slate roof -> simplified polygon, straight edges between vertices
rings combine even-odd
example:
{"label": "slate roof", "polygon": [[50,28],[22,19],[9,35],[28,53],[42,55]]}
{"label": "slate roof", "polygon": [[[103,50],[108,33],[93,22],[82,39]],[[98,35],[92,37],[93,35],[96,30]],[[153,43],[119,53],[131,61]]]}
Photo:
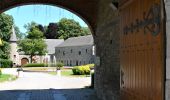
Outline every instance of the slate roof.
{"label": "slate roof", "polygon": [[59,45],[65,41],[62,39],[45,39],[45,43],[47,44],[47,48],[48,54],[54,54],[55,52],[55,47]]}
{"label": "slate roof", "polygon": [[78,46],[89,45],[93,45],[94,44],[93,37],[92,35],[88,35],[86,36],[82,36],[69,38],[66,40],[61,44],[56,47],[63,47],[74,46]]}
{"label": "slate roof", "polygon": [[[54,54],[55,52],[55,47],[59,45],[64,42],[64,39],[45,39],[45,43],[47,44],[47,48],[48,54]],[[22,51],[19,52],[20,55],[24,55],[24,52]]]}
{"label": "slate roof", "polygon": [[17,39],[14,27],[12,25],[12,32],[9,42],[16,42],[17,40]]}

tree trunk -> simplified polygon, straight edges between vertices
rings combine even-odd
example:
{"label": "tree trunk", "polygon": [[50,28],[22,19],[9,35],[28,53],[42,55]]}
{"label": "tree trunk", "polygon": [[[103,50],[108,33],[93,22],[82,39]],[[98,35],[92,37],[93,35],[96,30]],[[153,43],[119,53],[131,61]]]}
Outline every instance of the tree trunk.
{"label": "tree trunk", "polygon": [[33,55],[30,55],[31,62],[32,64],[32,59]]}

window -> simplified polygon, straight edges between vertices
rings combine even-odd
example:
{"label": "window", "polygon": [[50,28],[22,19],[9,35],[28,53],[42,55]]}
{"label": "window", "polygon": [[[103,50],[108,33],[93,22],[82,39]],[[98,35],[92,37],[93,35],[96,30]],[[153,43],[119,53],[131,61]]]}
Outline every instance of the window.
{"label": "window", "polygon": [[63,55],[64,57],[65,53],[63,50]]}
{"label": "window", "polygon": [[58,52],[60,53],[60,49]]}
{"label": "window", "polygon": [[81,51],[79,51],[79,55],[81,55]]}
{"label": "window", "polygon": [[16,55],[14,55],[14,58],[16,58]]}
{"label": "window", "polygon": [[79,65],[77,60],[76,62],[76,66],[78,66]]}
{"label": "window", "polygon": [[71,50],[71,54],[73,52],[72,48]]}
{"label": "window", "polygon": [[14,63],[16,60],[16,55],[14,55],[13,57]]}
{"label": "window", "polygon": [[86,54],[88,52],[87,48],[86,50]]}
{"label": "window", "polygon": [[70,66],[72,66],[72,61],[70,59]]}

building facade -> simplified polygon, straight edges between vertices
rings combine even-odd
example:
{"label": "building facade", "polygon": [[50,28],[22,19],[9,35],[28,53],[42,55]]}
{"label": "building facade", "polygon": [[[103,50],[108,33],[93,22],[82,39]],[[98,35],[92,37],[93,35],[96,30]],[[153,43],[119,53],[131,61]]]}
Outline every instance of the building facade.
{"label": "building facade", "polygon": [[[48,53],[46,55],[42,56],[37,55],[33,57],[33,63],[44,63],[47,59],[48,63],[53,63],[56,59],[56,62],[60,62],[64,63],[65,66],[75,66],[89,64],[94,63],[95,53],[95,49],[94,45],[93,36],[91,35],[86,35],[88,36],[73,37],[68,39],[64,41],[63,39],[46,39],[44,40],[47,45],[47,49]],[[14,28],[13,27],[10,41],[11,51],[10,58],[13,62],[13,67],[20,66],[25,65],[23,64],[31,63],[31,60],[30,55],[25,55],[25,53],[23,52],[18,52],[17,39]],[[55,59],[54,58],[55,56]]]}
{"label": "building facade", "polygon": [[94,63],[95,52],[94,48],[94,44],[92,35],[87,35],[89,36],[83,36],[70,38],[68,39],[64,42],[55,48],[55,55],[57,62],[61,62],[64,63],[65,66],[75,66],[89,64]]}
{"label": "building facade", "polygon": [[[9,43],[10,43],[11,50],[10,57],[10,58],[13,62],[13,67],[25,65],[24,64],[30,63],[31,61],[30,55],[25,55],[25,53],[23,52],[18,52],[18,47],[17,43],[18,39],[17,40],[16,34],[14,28],[12,28],[12,32]],[[46,55],[42,56],[37,55],[33,57],[33,62],[36,63],[42,63],[46,60],[44,59],[48,59],[49,64],[51,61],[51,55],[52,57],[55,52],[55,47],[59,45],[65,41],[62,39],[46,39],[44,40],[47,45],[47,51],[48,53]]]}
{"label": "building facade", "polygon": [[17,43],[18,40],[17,40],[15,31],[13,25],[12,27],[12,33],[9,41],[11,49],[10,54],[10,58],[13,62],[13,66],[17,66],[19,61],[19,54],[17,50],[18,50]]}

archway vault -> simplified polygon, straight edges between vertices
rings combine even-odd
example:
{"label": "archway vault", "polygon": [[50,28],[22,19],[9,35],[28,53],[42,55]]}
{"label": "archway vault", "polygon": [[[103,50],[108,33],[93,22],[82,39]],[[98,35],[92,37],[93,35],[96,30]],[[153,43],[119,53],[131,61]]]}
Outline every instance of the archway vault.
{"label": "archway vault", "polygon": [[75,14],[77,15],[84,20],[91,30],[91,31],[93,34],[94,35],[97,24],[97,1],[99,0],[70,0],[72,1],[68,0],[1,0],[0,5],[0,13],[1,13],[9,9],[19,6],[33,4],[44,4],[56,6],[63,8],[70,11]]}

